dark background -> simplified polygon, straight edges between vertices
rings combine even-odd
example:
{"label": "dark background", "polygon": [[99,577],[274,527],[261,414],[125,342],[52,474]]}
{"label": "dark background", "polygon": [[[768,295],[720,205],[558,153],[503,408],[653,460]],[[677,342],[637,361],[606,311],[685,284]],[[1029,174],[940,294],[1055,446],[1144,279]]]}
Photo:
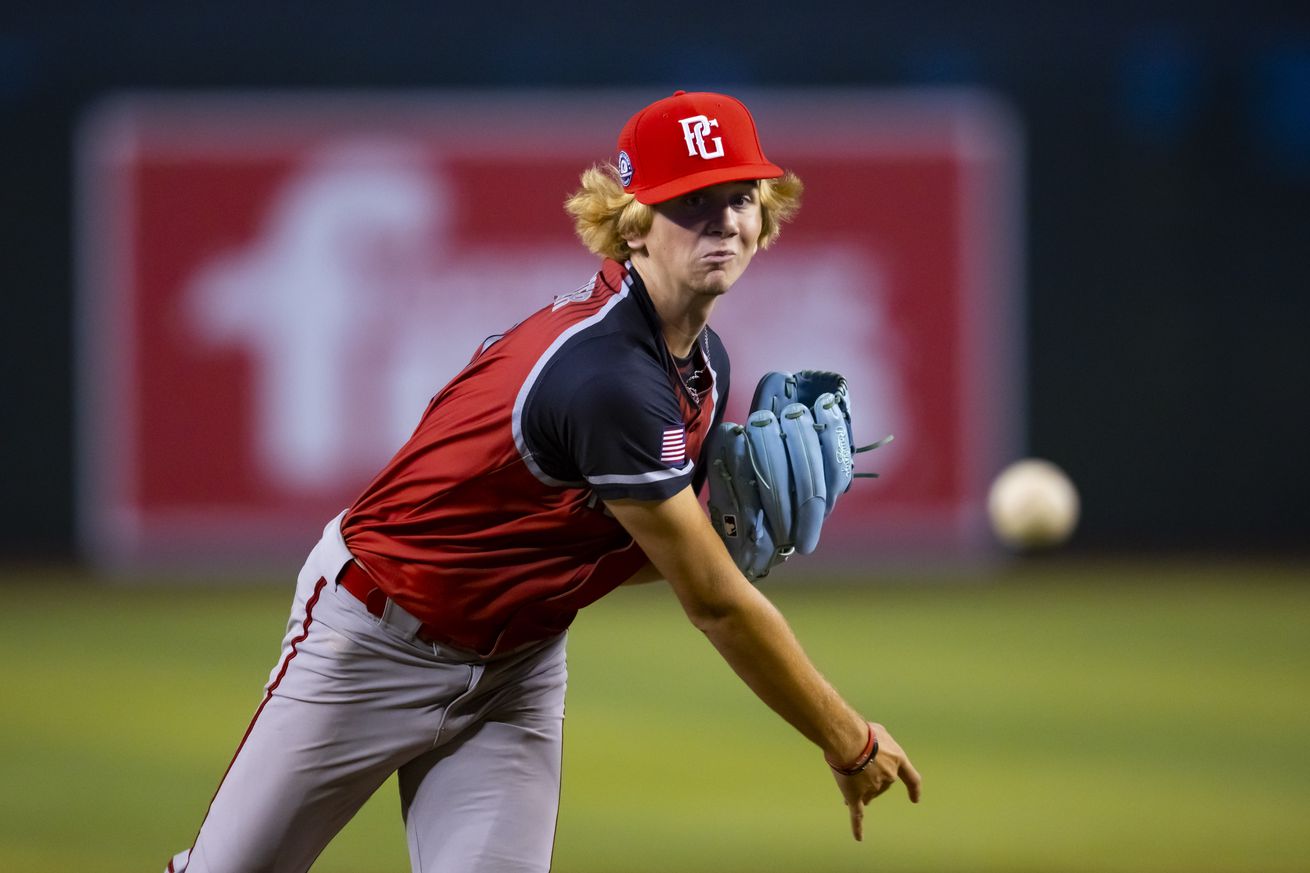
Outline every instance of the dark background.
{"label": "dark background", "polygon": [[569,5],[320,2],[295,6],[233,0],[220,4],[20,4],[0,13],[4,298],[0,558],[61,558],[73,555],[72,145],[78,119],[97,100],[121,90],[512,88],[526,86],[648,88],[652,100],[679,88],[973,85],[988,89],[1011,103],[1025,126],[1029,452],[1062,463],[1083,491],[1084,520],[1075,544],[1080,549],[1305,551],[1310,532],[1310,342],[1310,302],[1310,14],[1290,3],[918,3]]}

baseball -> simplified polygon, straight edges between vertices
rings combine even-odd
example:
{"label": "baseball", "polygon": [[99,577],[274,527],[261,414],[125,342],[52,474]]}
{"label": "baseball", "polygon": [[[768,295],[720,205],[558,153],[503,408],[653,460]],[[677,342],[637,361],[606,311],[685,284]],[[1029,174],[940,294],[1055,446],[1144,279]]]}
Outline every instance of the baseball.
{"label": "baseball", "polygon": [[1057,546],[1069,538],[1078,521],[1080,505],[1078,494],[1071,480],[1057,465],[1045,460],[1025,459],[1011,464],[1000,473],[991,486],[988,498],[988,512],[994,533],[1006,545],[1018,550],[1033,550]]}

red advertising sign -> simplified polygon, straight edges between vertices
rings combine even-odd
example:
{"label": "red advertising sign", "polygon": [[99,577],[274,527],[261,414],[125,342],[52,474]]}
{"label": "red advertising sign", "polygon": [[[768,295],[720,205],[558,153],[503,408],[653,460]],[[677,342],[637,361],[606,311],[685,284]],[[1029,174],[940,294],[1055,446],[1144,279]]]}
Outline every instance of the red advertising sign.
{"label": "red advertising sign", "polygon": [[[123,99],[103,107],[84,125],[80,148],[81,509],[84,550],[101,564],[128,566],[173,560],[206,565],[299,556],[314,542],[324,523],[350,502],[408,435],[427,401],[467,360],[480,341],[586,281],[598,264],[577,241],[561,205],[584,167],[611,159],[618,128],[658,93],[406,97]],[[1006,114],[979,95],[952,93],[746,93],[769,155],[806,182],[803,210],[722,302],[712,321],[731,353],[734,378],[729,420],[743,421],[754,382],[769,369],[829,368],[848,375],[861,443],[895,433],[895,442],[859,460],[883,478],[857,482],[826,527],[821,553],[851,560],[955,552],[978,542],[986,483],[1018,450],[1018,146]]]}

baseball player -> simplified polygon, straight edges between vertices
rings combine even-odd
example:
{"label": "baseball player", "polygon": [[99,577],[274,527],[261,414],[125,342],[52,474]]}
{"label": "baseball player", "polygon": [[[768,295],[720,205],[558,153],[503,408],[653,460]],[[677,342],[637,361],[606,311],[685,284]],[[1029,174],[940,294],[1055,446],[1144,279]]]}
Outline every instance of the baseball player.
{"label": "baseball player", "polygon": [[[728,353],[707,323],[716,303],[799,206],[800,181],[765,158],[747,107],[725,94],[679,92],[642,109],[622,128],[616,164],[590,168],[567,205],[583,242],[605,260],[593,278],[479,347],[469,364],[431,400],[413,435],[350,507],[328,523],[300,573],[280,660],[190,848],[171,858],[170,872],[304,871],[383,781],[397,772],[411,862],[414,871],[544,871],[550,867],[560,785],[566,630],[578,610],[624,583],[666,579],[688,616],[757,695],[822,750],[860,840],[864,805],[900,779],[917,802],[921,778],[887,729],[858,715],[816,671],[775,607],[744,576],[732,540],[711,523],[696,497],[708,474],[702,448],[721,421],[730,378]],[[831,407],[829,392],[814,407]]]}

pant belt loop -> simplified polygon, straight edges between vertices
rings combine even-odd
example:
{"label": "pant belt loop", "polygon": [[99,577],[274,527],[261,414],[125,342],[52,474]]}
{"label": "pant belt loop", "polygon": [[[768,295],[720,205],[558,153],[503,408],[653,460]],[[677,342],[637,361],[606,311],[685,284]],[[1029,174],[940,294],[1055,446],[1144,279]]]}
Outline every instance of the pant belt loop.
{"label": "pant belt loop", "polygon": [[388,598],[380,616],[381,621],[395,629],[407,638],[413,638],[417,635],[422,623],[420,620],[398,605],[392,599]]}

